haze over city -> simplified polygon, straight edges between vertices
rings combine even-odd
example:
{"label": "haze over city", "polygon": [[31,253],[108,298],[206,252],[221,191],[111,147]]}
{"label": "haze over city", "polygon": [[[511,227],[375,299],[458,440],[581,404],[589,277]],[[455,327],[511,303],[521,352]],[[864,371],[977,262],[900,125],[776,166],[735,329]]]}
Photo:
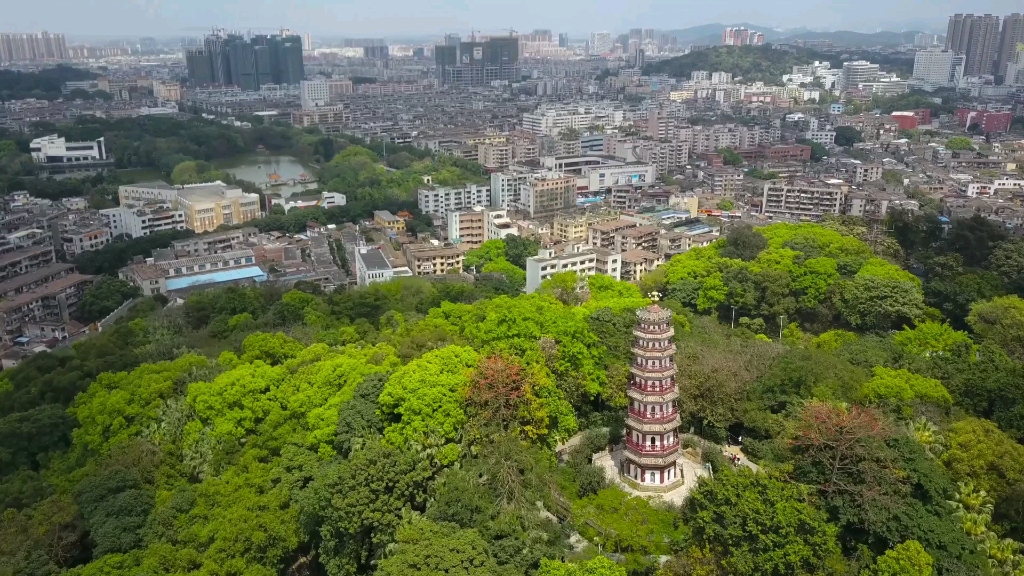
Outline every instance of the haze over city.
{"label": "haze over city", "polygon": [[677,29],[701,24],[751,22],[759,25],[786,28],[839,29],[861,31],[916,29],[939,32],[943,28],[946,13],[965,12],[1003,14],[1021,9],[1019,1],[1001,0],[980,3],[963,0],[928,2],[872,0],[813,0],[794,2],[783,0],[679,3],[672,0],[645,0],[625,2],[610,0],[564,0],[556,2],[525,0],[511,4],[449,0],[396,0],[391,2],[284,0],[258,2],[187,0],[97,0],[89,3],[63,2],[59,10],[43,9],[35,2],[10,2],[4,9],[4,27],[10,31],[59,30],[74,36],[176,35],[204,30],[214,24],[233,29],[286,27],[322,35],[415,35],[474,29],[493,31],[512,27],[519,30],[546,27],[580,34],[599,29],[619,30],[637,26]]}

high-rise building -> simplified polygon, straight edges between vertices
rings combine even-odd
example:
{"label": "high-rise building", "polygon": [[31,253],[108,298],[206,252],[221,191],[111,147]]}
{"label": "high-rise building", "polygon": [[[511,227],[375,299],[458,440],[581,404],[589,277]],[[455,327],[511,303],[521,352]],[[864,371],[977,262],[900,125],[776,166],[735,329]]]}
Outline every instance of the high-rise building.
{"label": "high-rise building", "polygon": [[558,44],[560,48],[568,48],[569,44],[569,37],[567,33],[559,33],[558,38]]}
{"label": "high-rise building", "polygon": [[1009,83],[1005,81],[1009,64],[1016,57],[1018,45],[1024,43],[1024,16],[1020,13],[1013,13],[1003,18],[1002,27],[994,73],[998,84]]}
{"label": "high-rise building", "polygon": [[722,45],[737,46],[742,46],[749,45],[760,46],[764,44],[764,34],[741,27],[737,28],[726,28],[722,34]]}
{"label": "high-rise building", "polygon": [[215,30],[206,37],[202,48],[191,48],[186,51],[186,64],[189,82],[194,85],[222,84],[235,86],[245,90],[259,90],[261,86],[272,84],[296,85],[305,78],[302,56],[302,40],[299,36],[290,34],[272,35],[254,35],[248,40],[241,35],[229,34],[222,30]]}
{"label": "high-rise building", "polygon": [[642,34],[642,41],[646,42],[647,41],[652,41],[652,42],[656,40],[656,29],[643,29]]}
{"label": "high-rise building", "polygon": [[453,45],[448,44],[435,46],[435,59],[437,78],[442,85],[465,86],[484,86],[496,81],[510,82],[519,79],[519,38],[515,36],[498,36],[478,41],[461,41]]}
{"label": "high-rise building", "polygon": [[1006,72],[1004,80],[1004,84],[1019,87],[1024,87],[1024,44],[1018,44],[1013,54],[1008,60]]}
{"label": "high-rise building", "polygon": [[37,33],[0,33],[0,63],[21,62],[29,62],[43,60],[61,60],[69,58],[64,34],[52,34],[45,31]]}
{"label": "high-rise building", "polygon": [[303,35],[303,50],[308,51],[313,50],[311,36],[308,32]]}
{"label": "high-rise building", "polygon": [[628,39],[631,40],[635,40],[642,41],[643,37],[643,29],[639,28],[634,28],[629,30]]}
{"label": "high-rise building", "polygon": [[590,55],[598,55],[611,53],[613,48],[613,41],[612,34],[608,32],[591,32],[590,49]]}
{"label": "high-rise building", "polygon": [[965,14],[956,14],[950,17],[947,30],[946,49],[966,55],[964,75],[969,76],[991,75],[995,73],[996,58],[1000,45],[999,17],[988,14],[983,15]]}
{"label": "high-rise building", "polygon": [[676,368],[674,362],[675,348],[672,312],[655,304],[637,311],[637,324],[634,331],[635,340],[633,346],[634,361],[630,368],[630,385],[627,391],[629,402],[625,423],[625,442],[621,474],[629,478],[642,490],[664,491],[673,489],[684,482],[678,464],[679,450],[678,428],[681,423],[676,402],[679,395],[675,380]]}
{"label": "high-rise building", "polygon": [[950,50],[943,50],[936,47],[931,49],[916,52],[912,78],[927,85],[927,89],[942,87],[952,87],[958,85],[963,74],[964,61],[965,57]]}
{"label": "high-rise building", "polygon": [[936,37],[934,34],[924,33],[919,33],[915,35],[914,46],[917,47],[927,48],[931,46],[935,43]]}

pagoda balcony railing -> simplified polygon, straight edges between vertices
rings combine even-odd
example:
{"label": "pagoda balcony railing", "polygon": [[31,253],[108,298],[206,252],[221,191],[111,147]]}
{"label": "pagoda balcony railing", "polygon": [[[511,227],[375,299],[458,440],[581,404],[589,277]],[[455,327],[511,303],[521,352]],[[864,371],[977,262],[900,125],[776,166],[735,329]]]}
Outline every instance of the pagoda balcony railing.
{"label": "pagoda balcony railing", "polygon": [[634,364],[630,368],[631,373],[637,376],[653,378],[666,377],[675,374],[677,367],[673,364],[667,366],[655,367],[645,366]]}
{"label": "pagoda balcony railing", "polygon": [[657,444],[653,446],[634,442],[628,439],[625,443],[627,449],[645,456],[650,456],[655,457],[668,455],[679,449],[679,442],[675,441],[667,444]]}
{"label": "pagoda balcony railing", "polygon": [[670,385],[647,385],[634,382],[630,386],[630,388],[647,394],[656,394],[676,391],[677,387],[674,383]]}
{"label": "pagoda balcony railing", "polygon": [[636,356],[653,356],[674,355],[676,351],[675,343],[670,345],[661,347],[642,347],[634,345],[631,348],[632,353]]}
{"label": "pagoda balcony railing", "polygon": [[652,413],[644,412],[639,410],[629,409],[628,411],[629,415],[645,423],[665,423],[670,422],[678,416],[678,410],[674,409],[668,412],[662,412]]}
{"label": "pagoda balcony railing", "polygon": [[637,329],[633,329],[633,335],[638,338],[668,338],[674,336],[674,328],[668,327],[667,329],[658,331],[643,330]]}

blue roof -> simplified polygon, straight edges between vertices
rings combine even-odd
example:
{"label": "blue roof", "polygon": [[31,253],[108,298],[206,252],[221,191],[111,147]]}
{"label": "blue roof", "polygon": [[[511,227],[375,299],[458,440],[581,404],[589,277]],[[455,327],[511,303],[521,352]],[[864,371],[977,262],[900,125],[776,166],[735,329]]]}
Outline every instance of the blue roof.
{"label": "blue roof", "polygon": [[252,279],[258,282],[266,281],[267,277],[265,272],[257,266],[244,267],[218,271],[205,274],[190,275],[185,277],[168,279],[166,282],[166,289],[170,291],[199,285],[212,284],[247,279]]}

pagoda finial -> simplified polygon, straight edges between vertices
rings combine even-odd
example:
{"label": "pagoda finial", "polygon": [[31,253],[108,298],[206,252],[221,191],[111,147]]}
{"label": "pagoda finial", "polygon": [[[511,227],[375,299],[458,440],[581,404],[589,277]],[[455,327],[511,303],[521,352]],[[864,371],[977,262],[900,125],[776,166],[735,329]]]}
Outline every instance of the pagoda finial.
{"label": "pagoda finial", "polygon": [[661,294],[661,293],[657,291],[653,291],[649,293],[649,297],[653,302],[657,302],[660,300]]}

